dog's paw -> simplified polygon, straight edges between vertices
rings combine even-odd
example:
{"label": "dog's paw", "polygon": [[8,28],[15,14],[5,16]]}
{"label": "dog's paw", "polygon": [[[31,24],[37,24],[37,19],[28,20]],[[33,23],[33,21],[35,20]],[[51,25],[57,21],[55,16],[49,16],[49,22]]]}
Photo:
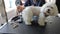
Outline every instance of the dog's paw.
{"label": "dog's paw", "polygon": [[45,26],[45,24],[40,24],[40,26]]}
{"label": "dog's paw", "polygon": [[46,23],[44,25],[40,25],[38,26],[42,28],[46,27]]}
{"label": "dog's paw", "polygon": [[47,23],[46,22],[43,24],[39,24],[40,27],[45,27]]}
{"label": "dog's paw", "polygon": [[32,25],[32,23],[24,23],[27,25]]}

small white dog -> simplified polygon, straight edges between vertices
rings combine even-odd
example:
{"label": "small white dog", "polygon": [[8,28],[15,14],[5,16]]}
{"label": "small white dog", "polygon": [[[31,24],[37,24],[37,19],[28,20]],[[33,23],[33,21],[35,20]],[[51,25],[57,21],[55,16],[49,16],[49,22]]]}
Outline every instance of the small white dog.
{"label": "small white dog", "polygon": [[26,25],[31,25],[32,16],[34,15],[39,16],[38,23],[39,25],[44,26],[45,24],[45,20],[47,16],[57,16],[58,12],[58,10],[56,4],[49,2],[45,4],[41,7],[33,6],[29,6],[25,8],[22,12],[22,16],[24,21]]}

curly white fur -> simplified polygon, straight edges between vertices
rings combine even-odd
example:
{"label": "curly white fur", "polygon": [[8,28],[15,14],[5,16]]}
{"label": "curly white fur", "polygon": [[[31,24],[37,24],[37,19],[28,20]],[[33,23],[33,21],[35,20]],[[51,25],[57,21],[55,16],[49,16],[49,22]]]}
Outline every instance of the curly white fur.
{"label": "curly white fur", "polygon": [[[24,21],[26,25],[31,25],[31,20],[33,15],[38,15],[39,16],[38,23],[39,25],[44,26],[45,24],[45,19],[46,19],[45,15],[54,16],[55,16],[59,13],[58,12],[56,4],[49,2],[51,3],[47,3],[45,4],[41,7],[33,6],[29,6],[25,8],[22,12],[22,16]],[[48,10],[49,8],[49,13],[47,12]]]}

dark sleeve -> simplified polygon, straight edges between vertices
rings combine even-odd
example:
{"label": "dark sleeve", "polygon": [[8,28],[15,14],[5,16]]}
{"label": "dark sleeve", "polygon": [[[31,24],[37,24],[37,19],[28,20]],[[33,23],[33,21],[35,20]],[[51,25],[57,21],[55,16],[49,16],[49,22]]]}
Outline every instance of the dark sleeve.
{"label": "dark sleeve", "polygon": [[15,1],[16,7],[18,5],[22,5],[22,4],[21,0],[17,0]]}
{"label": "dark sleeve", "polygon": [[26,7],[27,6],[31,6],[31,1],[29,0],[27,0],[24,5]]}
{"label": "dark sleeve", "polygon": [[39,6],[43,6],[44,3],[45,5],[45,0],[40,0],[39,5]]}

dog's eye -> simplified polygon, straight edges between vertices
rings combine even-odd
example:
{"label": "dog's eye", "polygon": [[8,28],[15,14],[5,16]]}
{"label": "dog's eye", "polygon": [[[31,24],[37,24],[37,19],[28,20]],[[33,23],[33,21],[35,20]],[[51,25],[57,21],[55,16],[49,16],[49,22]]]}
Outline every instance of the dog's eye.
{"label": "dog's eye", "polygon": [[51,7],[52,9],[54,8],[52,7]]}
{"label": "dog's eye", "polygon": [[50,13],[50,9],[49,10],[48,8],[47,13]]}

